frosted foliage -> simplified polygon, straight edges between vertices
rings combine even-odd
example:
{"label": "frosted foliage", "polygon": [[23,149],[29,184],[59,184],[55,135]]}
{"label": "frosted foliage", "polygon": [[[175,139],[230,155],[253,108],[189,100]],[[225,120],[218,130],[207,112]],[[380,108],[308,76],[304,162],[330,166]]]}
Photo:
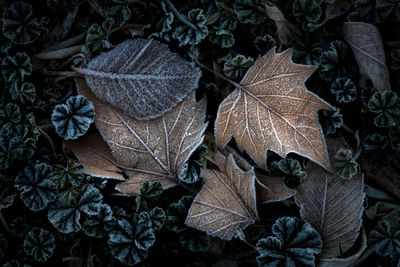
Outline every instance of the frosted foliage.
{"label": "frosted foliage", "polygon": [[90,61],[86,69],[76,69],[80,73],[85,74],[86,82],[97,97],[124,111],[137,119],[149,119],[158,117],[170,110],[188,94],[197,88],[201,73],[198,68],[194,68],[177,54],[169,51],[168,47],[154,40],[136,39],[131,40],[127,40],[118,45],[112,50],[102,54]]}

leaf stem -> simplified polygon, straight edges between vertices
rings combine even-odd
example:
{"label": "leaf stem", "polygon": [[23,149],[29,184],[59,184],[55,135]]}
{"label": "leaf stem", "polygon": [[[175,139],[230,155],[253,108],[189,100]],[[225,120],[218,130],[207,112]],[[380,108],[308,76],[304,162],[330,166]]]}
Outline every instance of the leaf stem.
{"label": "leaf stem", "polygon": [[6,231],[7,231],[9,234],[10,230],[8,226],[7,222],[4,217],[2,212],[0,209],[0,219],[1,223]]}
{"label": "leaf stem", "polygon": [[197,27],[185,16],[181,14],[169,0],[163,0],[164,2],[171,10],[178,19],[185,24],[195,30],[197,30]]}
{"label": "leaf stem", "polygon": [[209,71],[218,77],[228,82],[236,87],[240,88],[244,90],[245,90],[241,85],[235,82],[221,74],[216,72],[207,66],[201,63],[200,62],[198,59],[198,51],[194,51],[193,53],[195,62],[201,67]]}
{"label": "leaf stem", "polygon": [[37,127],[37,128],[41,135],[43,135],[47,140],[54,154],[56,152],[54,143],[50,137],[42,128],[43,127]]}

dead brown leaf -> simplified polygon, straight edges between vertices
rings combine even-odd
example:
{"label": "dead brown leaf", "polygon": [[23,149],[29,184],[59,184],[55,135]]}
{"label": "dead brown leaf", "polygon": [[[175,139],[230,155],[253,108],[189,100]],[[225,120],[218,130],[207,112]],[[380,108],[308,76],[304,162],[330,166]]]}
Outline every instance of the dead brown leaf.
{"label": "dead brown leaf", "polygon": [[210,235],[216,236],[229,241],[235,234],[254,222],[258,218],[256,206],[255,183],[255,176],[253,171],[243,172],[236,164],[231,154],[226,159],[222,154],[218,153],[215,157],[216,162],[220,170],[202,169],[201,176],[205,181],[203,187],[194,200],[185,223],[189,226],[205,231]]}
{"label": "dead brown leaf", "polygon": [[277,6],[267,1],[265,3],[266,12],[268,16],[268,17],[274,21],[277,28],[276,34],[278,38],[280,44],[287,45],[293,36],[287,26],[287,22],[288,23],[283,14]]}
{"label": "dead brown leaf", "polygon": [[379,31],[374,25],[362,22],[344,22],[343,27],[343,32],[344,38],[350,45],[360,70],[361,75],[368,77],[372,82],[375,89],[382,91],[391,90],[389,74],[385,59],[385,55],[381,37]]}
{"label": "dead brown leaf", "polygon": [[315,71],[316,67],[296,64],[291,61],[292,50],[289,49],[277,55],[274,48],[265,55],[257,60],[254,65],[250,68],[238,87],[220,104],[215,125],[216,144],[220,147],[224,147],[233,136],[240,149],[245,149],[259,167],[266,168],[266,150],[271,150],[284,157],[291,152],[295,152],[312,160],[329,170],[330,166],[323,134],[317,118],[317,110],[322,109],[333,109],[331,105],[324,101],[316,95],[306,90],[304,84],[308,77]]}
{"label": "dead brown leaf", "polygon": [[295,195],[296,191],[289,188],[284,184],[284,179],[281,177],[270,177],[262,175],[256,175],[256,188],[257,202],[264,204],[274,202],[282,201],[287,199]]}
{"label": "dead brown leaf", "polygon": [[82,166],[85,173],[93,176],[113,179],[120,180],[126,180],[121,173],[121,169],[116,166],[114,159],[110,150],[106,143],[99,134],[88,134],[76,140],[68,140],[67,144],[78,159]]}
{"label": "dead brown leaf", "polygon": [[98,129],[110,148],[116,163],[126,172],[130,179],[116,186],[124,193],[139,193],[141,183],[148,181],[160,181],[165,188],[175,185],[184,164],[193,152],[203,141],[203,134],[207,125],[204,121],[205,117],[206,103],[205,98],[197,103],[192,93],[171,110],[159,118],[146,121],[138,120],[124,113],[120,110],[102,101],[95,96],[82,78],[77,78],[76,83],[80,93],[93,103],[96,112],[95,123]]}
{"label": "dead brown leaf", "polygon": [[[320,256],[325,259],[335,258],[352,247],[359,233],[362,222],[361,218],[364,210],[363,204],[364,198],[364,179],[363,175],[359,173],[349,180],[345,180],[334,174],[330,173],[310,161],[306,168],[307,176],[296,189],[295,200],[300,209],[301,217],[312,225],[320,234],[323,241],[323,247]],[[331,158],[336,154],[336,150],[330,148],[340,149],[337,140],[329,140],[328,145]]]}

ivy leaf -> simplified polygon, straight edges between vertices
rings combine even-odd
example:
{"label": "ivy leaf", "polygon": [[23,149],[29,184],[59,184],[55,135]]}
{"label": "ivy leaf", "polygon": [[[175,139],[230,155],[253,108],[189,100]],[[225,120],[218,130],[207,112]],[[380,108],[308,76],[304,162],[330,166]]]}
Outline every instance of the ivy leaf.
{"label": "ivy leaf", "polygon": [[[151,39],[147,40],[143,39],[131,39],[123,42],[116,46],[110,51],[101,54],[90,61],[87,68],[76,68],[76,71],[85,75],[87,84],[97,97],[106,102],[121,109],[129,115],[139,119],[147,119],[159,117],[174,107],[191,92],[197,88],[198,83],[201,73],[199,69],[191,67],[189,63],[185,61],[178,55],[169,51],[167,46]],[[141,94],[141,98],[136,96]]]}
{"label": "ivy leaf", "polygon": [[315,266],[315,256],[321,252],[322,244],[321,238],[317,231],[308,223],[303,223],[298,218],[292,217],[282,217],[277,219],[272,227],[273,236],[260,239],[256,244],[259,255],[257,261],[259,266]]}
{"label": "ivy leaf", "polygon": [[150,228],[154,230],[155,231],[160,231],[163,225],[166,220],[166,215],[163,209],[162,209],[158,207],[154,207],[150,212],[144,211],[139,214],[138,224],[141,224],[148,228]]}
{"label": "ivy leaf", "polygon": [[188,229],[189,229],[185,224],[185,220],[187,217],[188,212],[191,204],[193,200],[193,197],[189,196],[183,196],[178,202],[170,204],[167,210],[166,217],[167,215],[166,224],[166,228],[171,231],[173,231],[177,233],[181,233]]}
{"label": "ivy leaf", "polygon": [[224,63],[224,66],[223,71],[225,75],[231,78],[235,79],[242,78],[248,69],[250,67],[253,65],[254,61],[251,57],[247,57],[239,54]]}
{"label": "ivy leaf", "polygon": [[82,229],[86,235],[90,237],[101,238],[107,236],[108,232],[112,230],[116,222],[111,209],[109,205],[105,204],[101,204],[98,215],[88,215],[82,225]]}
{"label": "ivy leaf", "polygon": [[388,256],[393,257],[400,254],[400,231],[394,232],[391,228],[390,223],[386,220],[380,220],[374,230],[370,232],[368,240],[371,248],[373,250],[379,255],[384,256]]}
{"label": "ivy leaf", "polygon": [[147,210],[158,201],[163,191],[163,188],[160,182],[156,181],[156,182],[145,181],[145,182],[141,184],[140,190],[140,194],[136,197],[137,210]]}
{"label": "ivy leaf", "polygon": [[[14,179],[8,176],[1,174],[0,175],[0,210],[4,208],[7,208],[13,205],[15,197],[17,196],[17,192],[15,188],[14,187]],[[0,259],[1,261],[1,256]]]}
{"label": "ivy leaf", "polygon": [[54,235],[50,232],[42,228],[35,228],[29,232],[24,241],[24,251],[29,255],[33,256],[36,261],[40,262],[44,262],[48,260],[53,254],[53,252],[56,246],[55,243],[55,239]]}
{"label": "ivy leaf", "polygon": [[76,96],[73,96],[67,99],[66,103],[57,105],[54,109],[51,117],[52,123],[54,126],[58,135],[63,138],[67,140],[72,139],[76,139],[81,136],[85,134],[93,120],[95,115],[94,110],[92,103],[87,100],[84,96],[80,95]]}
{"label": "ivy leaf", "polygon": [[392,127],[398,125],[400,118],[400,99],[395,92],[386,91],[384,92],[377,92],[373,94],[369,101],[367,105],[371,112],[378,114],[374,119],[374,124],[378,127],[387,127],[385,128]]}
{"label": "ivy leaf", "polygon": [[232,155],[227,158],[218,153],[216,157],[220,171],[208,169],[202,169],[201,173],[201,177],[205,179],[205,184],[194,200],[185,223],[189,226],[205,231],[209,235],[216,236],[230,241],[237,231],[244,229],[258,218],[256,207],[255,183],[255,176],[253,171],[243,172],[236,164]]}
{"label": "ivy leaf", "polygon": [[77,85],[81,93],[91,100],[97,112],[95,119],[95,123],[111,150],[114,157],[114,162],[124,170],[130,178],[123,183],[117,185],[118,189],[125,193],[139,193],[140,185],[147,180],[160,181],[165,189],[175,185],[183,166],[193,152],[203,142],[203,136],[207,123],[204,123],[206,107],[205,99],[195,103],[194,94],[191,94],[171,110],[159,118],[147,121],[137,120],[110,105],[99,100],[93,94],[82,79],[77,79]]}
{"label": "ivy leaf", "polygon": [[[154,233],[148,229],[143,232],[139,232],[140,228],[136,227],[136,231],[132,226],[127,220],[123,219],[122,220],[118,220],[118,224],[116,230],[112,231],[109,236],[108,244],[112,253],[114,257],[123,263],[130,266],[134,265],[144,260],[147,256],[147,249],[154,244],[155,238]],[[140,249],[137,245],[140,245]]]}
{"label": "ivy leaf", "polygon": [[42,22],[35,18],[32,18],[32,7],[30,4],[20,1],[18,1],[11,4],[9,8],[5,11],[2,18],[3,26],[3,32],[6,37],[11,40],[13,44],[21,45],[25,45],[33,42],[39,38],[42,27]]}
{"label": "ivy leaf", "polygon": [[192,25],[187,24],[180,26],[176,27],[175,31],[173,33],[173,37],[179,41],[181,47],[188,44],[192,45],[196,45],[208,35],[208,30],[206,25],[207,19],[205,15],[203,14],[203,10],[198,8],[194,8],[188,12],[188,20]]}
{"label": "ivy leaf", "polygon": [[267,18],[263,4],[264,3],[260,0],[236,0],[234,6],[234,10],[236,14],[239,21],[243,23],[260,24],[266,20]]}
{"label": "ivy leaf", "polygon": [[18,80],[24,80],[24,76],[29,76],[32,72],[32,65],[30,61],[30,58],[26,53],[22,52],[23,53],[19,52],[14,56],[13,57],[9,56],[5,57],[2,61],[2,74],[4,79],[8,82],[12,82]]}
{"label": "ivy leaf", "polygon": [[290,58],[293,50],[287,50],[279,54],[275,53],[275,49],[271,49],[267,54],[257,60],[248,71],[238,87],[220,104],[215,124],[216,144],[220,147],[224,147],[233,136],[240,149],[244,149],[260,167],[266,168],[266,151],[271,150],[284,157],[290,152],[295,152],[312,160],[328,169],[330,168],[326,147],[322,131],[318,122],[317,113],[318,109],[333,109],[330,105],[311,92],[307,91],[304,85],[305,80],[315,71],[316,67],[294,64]]}
{"label": "ivy leaf", "polygon": [[179,237],[180,243],[182,247],[190,251],[194,252],[198,252],[207,250],[210,246],[211,242],[210,238],[206,233],[193,229],[187,229],[187,230],[180,233]]}
{"label": "ivy leaf", "polygon": [[[300,209],[301,217],[312,225],[320,234],[323,241],[323,246],[321,254],[321,258],[335,258],[341,255],[350,249],[358,236],[362,224],[361,219],[364,210],[363,206],[364,196],[364,180],[362,174],[358,174],[349,180],[345,180],[334,174],[329,173],[325,170],[314,164],[310,163],[306,168],[308,175],[296,189],[295,200]],[[335,144],[332,139],[328,143],[331,155],[335,155],[338,148]]]}
{"label": "ivy leaf", "polygon": [[57,186],[53,183],[52,179],[53,173],[51,167],[45,163],[36,163],[34,167],[29,166],[24,169],[23,173],[18,175],[15,181],[15,186],[20,192],[20,196],[23,201],[28,208],[33,211],[38,211],[44,209],[48,204],[56,199],[57,195]]}
{"label": "ivy leaf", "polygon": [[36,90],[34,85],[30,83],[26,82],[22,83],[22,85],[17,81],[16,81],[10,86],[9,91],[12,99],[17,101],[21,104],[25,106],[26,105],[34,103],[36,96]]}
{"label": "ivy leaf", "polygon": [[357,90],[356,86],[352,81],[351,79],[347,78],[337,78],[335,82],[331,84],[331,87],[330,92],[336,96],[336,101],[340,103],[348,103],[356,100],[357,94]]}
{"label": "ivy leaf", "polygon": [[[345,39],[351,47],[360,70],[360,74],[368,78],[372,81],[374,88],[380,91],[391,90],[389,71],[386,65],[385,55],[381,37],[377,28],[371,24],[360,22],[345,22],[343,25],[343,34]],[[400,18],[400,7],[399,9],[399,20]]]}

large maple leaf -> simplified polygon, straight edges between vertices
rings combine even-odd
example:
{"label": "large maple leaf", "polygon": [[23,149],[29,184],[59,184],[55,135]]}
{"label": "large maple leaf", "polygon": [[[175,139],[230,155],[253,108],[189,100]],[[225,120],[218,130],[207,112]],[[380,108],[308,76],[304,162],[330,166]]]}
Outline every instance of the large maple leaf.
{"label": "large maple leaf", "polygon": [[216,144],[220,147],[224,147],[233,136],[240,149],[246,150],[259,167],[266,168],[266,150],[271,150],[284,157],[291,152],[295,152],[312,160],[329,170],[330,168],[324,137],[316,114],[319,109],[333,109],[332,106],[311,92],[307,91],[304,83],[317,68],[312,66],[296,64],[291,60],[292,48],[277,54],[274,47],[265,55],[257,60],[254,65],[250,68],[236,89],[221,103],[215,124]]}

